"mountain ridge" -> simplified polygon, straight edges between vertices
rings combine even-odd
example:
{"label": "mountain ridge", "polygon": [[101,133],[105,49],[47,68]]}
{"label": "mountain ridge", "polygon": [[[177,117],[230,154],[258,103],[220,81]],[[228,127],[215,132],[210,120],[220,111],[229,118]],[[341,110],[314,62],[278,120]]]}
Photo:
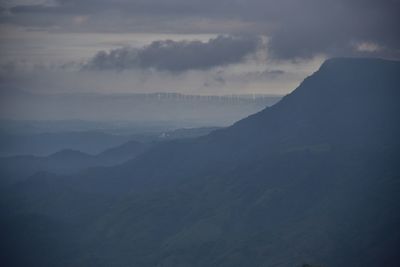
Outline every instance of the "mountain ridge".
{"label": "mountain ridge", "polygon": [[[218,130],[199,138],[167,142],[123,164],[109,168],[95,168],[73,176],[55,178],[50,175],[40,174],[7,192],[8,203],[19,203],[13,212],[38,214],[65,222],[71,238],[57,237],[66,242],[75,242],[73,247],[53,248],[58,260],[47,266],[144,266],[185,267],[208,266],[222,267],[263,266],[293,267],[308,262],[329,266],[395,267],[400,261],[396,248],[400,245],[398,202],[400,194],[400,169],[398,164],[400,127],[398,116],[400,108],[396,102],[400,95],[400,62],[356,59],[335,59],[327,62],[295,90],[278,103],[227,128]],[[31,256],[38,262],[46,262],[38,256]],[[8,226],[12,233],[19,230]],[[54,241],[44,239],[44,245]]]}

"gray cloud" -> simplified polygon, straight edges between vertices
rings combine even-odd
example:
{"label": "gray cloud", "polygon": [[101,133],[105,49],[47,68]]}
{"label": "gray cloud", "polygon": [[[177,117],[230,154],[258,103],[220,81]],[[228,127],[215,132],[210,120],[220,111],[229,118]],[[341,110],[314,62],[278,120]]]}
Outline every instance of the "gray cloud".
{"label": "gray cloud", "polygon": [[248,55],[255,52],[262,44],[261,38],[252,36],[233,36],[221,35],[206,42],[196,41],[175,41],[169,40],[152,42],[150,45],[139,48],[121,48],[112,50],[108,52],[104,51],[100,51],[82,67],[86,70],[117,70],[119,71],[129,69],[149,69],[164,70],[174,72],[179,72],[189,70],[203,70],[225,65],[241,62]]}
{"label": "gray cloud", "polygon": [[[400,4],[398,0],[202,0],[115,0],[55,0],[52,5],[44,4],[21,5],[10,8],[6,15],[0,15],[0,22],[27,26],[50,27],[65,31],[154,32],[193,33],[228,33],[249,32],[253,34],[267,35],[270,39],[269,49],[271,57],[279,59],[308,58],[320,53],[330,56],[367,55],[400,58],[400,36],[398,32]],[[361,51],[356,49],[358,45],[367,42],[373,44],[381,48],[374,51]],[[88,16],[85,20],[75,19],[76,16]]]}
{"label": "gray cloud", "polygon": [[[303,1],[304,6],[299,6],[296,13],[290,14],[284,19],[279,21],[278,26],[271,35],[269,47],[271,52],[271,57],[288,59],[299,58],[308,58],[313,56],[318,53],[322,53],[331,56],[379,56],[400,58],[400,36],[398,33],[396,25],[400,25],[400,18],[397,13],[400,8],[399,0],[385,0],[381,1],[367,0],[364,1],[356,0],[349,1],[341,0],[335,1]],[[367,51],[360,51],[356,49],[357,45],[367,42],[382,47],[373,53],[364,53]]]}

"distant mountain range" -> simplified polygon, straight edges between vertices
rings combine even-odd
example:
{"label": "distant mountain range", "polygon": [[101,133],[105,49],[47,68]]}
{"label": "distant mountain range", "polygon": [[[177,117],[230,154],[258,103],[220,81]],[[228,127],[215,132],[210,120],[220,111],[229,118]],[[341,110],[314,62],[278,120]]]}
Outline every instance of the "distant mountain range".
{"label": "distant mountain range", "polygon": [[400,96],[400,62],[375,59],[338,58],[326,61],[317,72],[305,79],[299,87],[276,104],[244,119],[229,127],[213,131],[208,135],[192,139],[180,139],[163,143],[118,166],[94,168],[69,176],[60,176],[47,173],[38,173],[28,179],[3,188],[1,206],[3,237],[1,255],[7,266],[149,266],[177,267],[213,266],[218,267],[268,266],[291,267],[307,263],[330,267],[339,266],[370,267],[381,266],[394,267],[399,265],[400,229],[400,187],[399,142],[400,130],[398,100]]}
{"label": "distant mountain range", "polygon": [[[183,138],[192,138],[207,134],[220,127],[182,128],[171,130],[165,125],[160,125],[152,127],[140,126],[132,126],[133,130],[125,128],[121,129],[115,128],[114,124],[110,123],[109,128],[103,128],[99,127],[92,130],[59,131],[51,132],[27,133],[23,134],[20,129],[15,133],[0,133],[0,157],[28,155],[37,156],[47,156],[62,150],[75,150],[89,154],[99,154],[105,150],[120,146],[129,141],[139,141],[145,143],[157,142]],[[73,123],[61,122],[46,122],[47,127],[56,124],[64,124],[68,125]],[[40,129],[35,122],[29,122],[36,126]],[[22,125],[16,128],[26,129]],[[15,124],[22,124],[21,121]]]}
{"label": "distant mountain range", "polygon": [[[112,135],[99,132],[74,132],[46,133],[22,136],[6,135],[0,136],[0,174],[3,178],[2,182],[11,183],[17,181],[21,181],[38,172],[50,172],[56,174],[71,174],[89,168],[97,166],[110,166],[119,164],[134,158],[161,143],[172,140],[193,138],[205,135],[219,128],[215,127],[205,127],[203,128],[196,128],[180,129],[158,133],[144,133],[126,136],[122,135]],[[79,150],[88,151],[83,152]]]}

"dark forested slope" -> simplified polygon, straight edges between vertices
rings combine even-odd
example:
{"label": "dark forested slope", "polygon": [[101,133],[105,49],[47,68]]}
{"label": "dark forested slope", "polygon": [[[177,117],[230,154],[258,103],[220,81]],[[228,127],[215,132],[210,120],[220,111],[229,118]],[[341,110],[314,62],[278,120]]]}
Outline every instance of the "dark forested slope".
{"label": "dark forested slope", "polygon": [[333,59],[325,62],[318,71],[308,78],[295,90],[275,105],[245,119],[228,128],[215,131],[204,137],[165,143],[119,166],[92,169],[71,177],[55,177],[45,173],[37,175],[8,189],[3,195],[3,227],[8,233],[3,241],[9,265],[74,266],[228,266],[299,266],[306,262],[329,266],[398,266],[400,260],[397,249],[400,245],[399,180],[399,114],[400,62],[375,59]]}

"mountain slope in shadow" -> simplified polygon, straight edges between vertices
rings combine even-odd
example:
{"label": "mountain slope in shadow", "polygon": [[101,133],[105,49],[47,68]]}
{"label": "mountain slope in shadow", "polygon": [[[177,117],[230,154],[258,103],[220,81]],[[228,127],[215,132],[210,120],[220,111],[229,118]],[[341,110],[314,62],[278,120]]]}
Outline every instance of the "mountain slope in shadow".
{"label": "mountain slope in shadow", "polygon": [[160,143],[177,139],[184,139],[195,138],[201,136],[206,135],[212,131],[221,128],[215,127],[204,127],[200,128],[195,128],[179,129],[160,133],[142,134],[133,135],[131,140],[122,144],[105,150],[99,153],[94,155],[86,153],[73,149],[63,149],[47,156],[27,155],[18,155],[14,156],[0,157],[0,175],[2,178],[0,181],[0,186],[18,181],[22,181],[39,172],[48,172],[60,175],[70,175],[84,170],[90,168],[104,166],[112,166],[117,165],[132,159],[145,152],[151,149]]}
{"label": "mountain slope in shadow", "polygon": [[[298,88],[275,105],[236,123],[232,126],[193,140],[178,140],[163,144],[119,166],[93,169],[70,177],[55,177],[45,174],[40,174],[13,187],[3,196],[9,205],[2,209],[12,223],[24,214],[38,214],[46,219],[40,219],[58,226],[62,223],[63,231],[52,233],[50,238],[31,239],[29,244],[41,244],[43,250],[55,240],[73,245],[53,249],[58,261],[51,261],[52,266],[279,266],[298,266],[306,262],[329,266],[397,266],[400,260],[396,249],[400,246],[399,213],[400,190],[398,157],[400,129],[398,116],[399,112],[400,62],[375,59],[342,59],[327,60],[316,73],[306,79]],[[49,259],[39,253],[24,260],[48,265]],[[19,228],[6,224],[5,228],[11,232],[20,232]]]}
{"label": "mountain slope in shadow", "polygon": [[90,168],[102,166],[112,166],[117,165],[132,159],[150,149],[156,144],[154,143],[145,143],[132,140],[119,146],[108,149],[96,155],[87,154],[76,150],[66,149],[57,152],[46,156],[23,155],[8,157],[0,157],[0,175],[2,176],[1,185],[6,184],[11,184],[20,181],[22,181],[39,172],[47,172],[62,175],[70,175],[84,170]]}

